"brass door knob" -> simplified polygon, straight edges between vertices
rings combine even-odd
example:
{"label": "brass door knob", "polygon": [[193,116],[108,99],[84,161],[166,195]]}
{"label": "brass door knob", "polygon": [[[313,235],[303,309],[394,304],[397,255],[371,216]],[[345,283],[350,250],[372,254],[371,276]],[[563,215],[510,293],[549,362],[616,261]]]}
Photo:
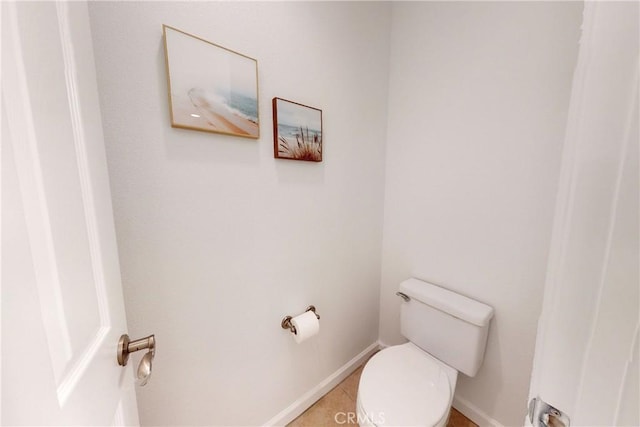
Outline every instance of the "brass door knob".
{"label": "brass door knob", "polygon": [[144,338],[132,341],[129,338],[128,334],[124,334],[119,338],[117,353],[117,360],[119,365],[126,366],[128,362],[129,354],[141,350],[146,349],[150,350],[142,358],[136,374],[139,385],[144,386],[148,381],[152,371],[152,361],[155,355],[155,349],[156,343],[154,334]]}

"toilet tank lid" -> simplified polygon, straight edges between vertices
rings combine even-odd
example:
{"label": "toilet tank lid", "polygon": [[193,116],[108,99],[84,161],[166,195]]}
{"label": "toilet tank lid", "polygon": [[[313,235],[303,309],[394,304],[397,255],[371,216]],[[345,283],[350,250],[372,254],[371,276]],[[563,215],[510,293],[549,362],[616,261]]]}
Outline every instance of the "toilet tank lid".
{"label": "toilet tank lid", "polygon": [[424,281],[413,278],[403,281],[400,285],[400,291],[415,299],[458,318],[478,326],[484,326],[488,324],[492,317],[494,311],[492,307],[480,302]]}

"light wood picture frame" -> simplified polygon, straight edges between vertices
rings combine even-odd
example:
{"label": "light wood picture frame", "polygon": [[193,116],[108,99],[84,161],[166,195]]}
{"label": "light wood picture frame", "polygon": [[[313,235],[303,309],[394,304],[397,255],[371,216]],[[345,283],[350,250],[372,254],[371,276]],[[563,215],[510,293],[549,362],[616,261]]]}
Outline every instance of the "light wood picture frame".
{"label": "light wood picture frame", "polygon": [[322,162],[323,148],[322,110],[277,97],[272,99],[274,136],[274,157],[280,159],[299,160],[317,162]]}
{"label": "light wood picture frame", "polygon": [[260,137],[259,126],[257,60],[164,24],[163,28],[171,123],[172,127],[224,134],[256,139]]}

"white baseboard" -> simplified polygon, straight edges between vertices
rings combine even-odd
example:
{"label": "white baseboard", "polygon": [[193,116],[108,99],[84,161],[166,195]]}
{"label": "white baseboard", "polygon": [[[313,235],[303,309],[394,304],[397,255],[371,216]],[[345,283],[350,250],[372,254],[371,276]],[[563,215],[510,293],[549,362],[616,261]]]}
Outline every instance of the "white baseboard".
{"label": "white baseboard", "polygon": [[465,399],[457,396],[454,397],[452,406],[457,410],[479,426],[480,427],[504,427],[501,423],[487,415],[487,414]]}
{"label": "white baseboard", "polygon": [[290,405],[267,422],[263,424],[264,427],[271,426],[283,426],[292,421],[342,381],[370,357],[376,351],[380,348],[380,342],[375,342],[353,358],[331,375],[307,392],[301,396]]}
{"label": "white baseboard", "polygon": [[378,343],[380,351],[381,350],[386,348],[390,346],[385,343],[379,340]]}

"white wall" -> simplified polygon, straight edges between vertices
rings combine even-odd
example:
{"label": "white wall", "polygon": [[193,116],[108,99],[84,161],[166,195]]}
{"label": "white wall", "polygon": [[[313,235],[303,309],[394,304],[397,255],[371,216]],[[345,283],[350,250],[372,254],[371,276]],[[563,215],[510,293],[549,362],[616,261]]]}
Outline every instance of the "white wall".
{"label": "white wall", "polygon": [[540,309],[572,75],[576,60],[582,3],[458,2],[447,3],[427,2],[394,4],[392,21],[385,207],[380,332],[383,343],[394,344],[404,341],[399,332],[399,303],[394,294],[400,281],[411,275],[431,281],[492,305],[497,311],[491,327],[484,365],[474,379],[460,377],[454,403],[482,424],[496,422],[505,425],[520,425],[526,412],[526,403],[538,315]]}
{"label": "white wall", "polygon": [[[383,203],[390,7],[383,3],[91,2],[90,11],[130,335],[134,338],[154,332],[159,343],[150,385],[137,391],[143,425],[258,425],[264,423],[377,340]],[[259,141],[170,128],[161,24],[165,23],[252,57],[258,60],[261,134]],[[276,95],[324,110],[324,160],[320,164],[273,159],[271,99]],[[321,335],[298,346],[279,324],[284,315],[302,312],[308,304],[315,304],[321,316]]]}
{"label": "white wall", "polygon": [[[256,425],[267,421],[378,338],[378,287],[380,283],[380,338],[387,344],[400,343],[396,287],[401,280],[412,275],[446,286],[496,307],[484,366],[475,379],[460,378],[455,400],[485,420],[511,425],[522,423],[551,228],[571,79],[575,63],[582,3],[368,3],[94,2],[90,8],[130,332],[133,337],[155,332],[159,342],[153,380],[139,395],[142,424]],[[262,137],[258,141],[169,128],[161,23],[168,24],[258,59]],[[324,162],[318,164],[273,160],[270,101],[275,95],[323,109],[325,140]],[[321,336],[297,346],[278,325],[285,314],[294,314],[313,302],[323,316]]]}

